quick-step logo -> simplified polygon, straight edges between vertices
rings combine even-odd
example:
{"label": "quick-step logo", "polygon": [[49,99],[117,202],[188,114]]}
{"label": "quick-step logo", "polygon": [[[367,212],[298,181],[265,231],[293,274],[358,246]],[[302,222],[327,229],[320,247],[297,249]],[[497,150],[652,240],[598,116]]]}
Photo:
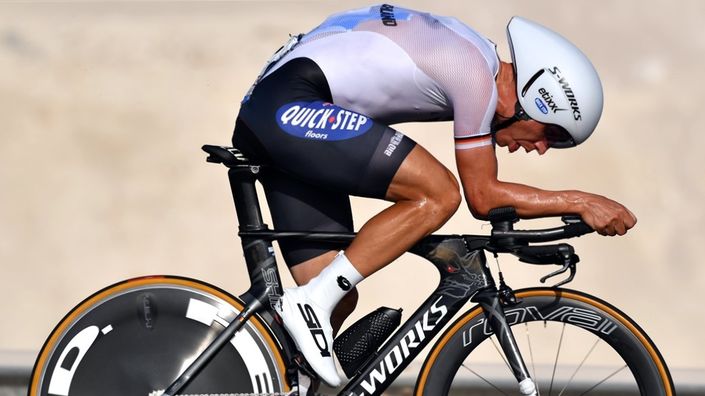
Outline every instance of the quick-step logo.
{"label": "quick-step logo", "polygon": [[391,349],[377,367],[373,369],[366,380],[362,381],[361,386],[365,391],[358,394],[350,392],[349,396],[361,396],[374,394],[377,389],[378,384],[384,383],[389,375],[393,374],[411,354],[412,350],[418,348],[440,321],[447,313],[447,307],[439,303],[442,297],[439,297],[433,304],[428,311],[425,312],[420,320],[415,323],[413,328],[407,332],[400,342]]}
{"label": "quick-step logo", "polygon": [[343,109],[331,103],[317,101],[315,102],[295,102],[287,104],[278,109],[276,116],[278,125],[284,132],[297,137],[306,139],[335,141],[353,138],[365,133],[373,126],[373,121],[364,115]]}

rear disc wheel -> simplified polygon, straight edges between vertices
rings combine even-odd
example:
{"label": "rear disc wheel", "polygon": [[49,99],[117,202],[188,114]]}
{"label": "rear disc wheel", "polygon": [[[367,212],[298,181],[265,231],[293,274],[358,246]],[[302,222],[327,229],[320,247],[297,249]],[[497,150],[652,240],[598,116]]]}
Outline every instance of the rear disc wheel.
{"label": "rear disc wheel", "polygon": [[[150,277],[130,280],[113,285],[91,296],[76,307],[59,323],[43,346],[32,372],[28,395],[85,396],[103,395],[108,396],[145,396],[169,386],[244,307],[241,301],[219,289],[196,280],[173,277]],[[284,363],[278,345],[263,321],[254,315],[237,334],[180,393],[185,394],[268,393],[287,391]]]}

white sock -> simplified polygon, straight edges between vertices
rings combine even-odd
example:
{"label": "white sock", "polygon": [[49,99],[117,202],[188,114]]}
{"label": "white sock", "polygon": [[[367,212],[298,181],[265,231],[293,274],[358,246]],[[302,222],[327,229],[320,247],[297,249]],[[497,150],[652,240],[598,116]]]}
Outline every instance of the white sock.
{"label": "white sock", "polygon": [[359,273],[345,255],[343,251],[340,251],[331,263],[320,272],[317,276],[313,278],[303,287],[310,298],[321,308],[331,313],[340,300],[356,285],[365,278]]}

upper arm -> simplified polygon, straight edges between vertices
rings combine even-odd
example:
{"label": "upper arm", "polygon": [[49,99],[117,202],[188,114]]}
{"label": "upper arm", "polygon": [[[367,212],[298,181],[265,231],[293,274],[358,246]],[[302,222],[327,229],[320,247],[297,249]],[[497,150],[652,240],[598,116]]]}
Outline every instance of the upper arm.
{"label": "upper arm", "polygon": [[447,66],[449,73],[440,83],[452,104],[454,125],[454,136],[456,140],[456,148],[460,149],[491,145],[491,123],[495,113],[497,104],[497,90],[493,72],[479,49],[465,40],[458,52],[463,55],[454,55],[452,64]]}
{"label": "upper arm", "polygon": [[453,104],[454,134],[457,149],[465,149],[492,145],[491,130],[491,123],[496,110],[497,100],[497,92],[494,79],[483,59],[482,64],[477,65],[478,70],[466,66],[465,73],[456,73],[455,82],[446,88],[446,92]]}
{"label": "upper arm", "polygon": [[499,183],[497,179],[498,172],[497,163],[494,146],[489,145],[468,149],[456,149],[455,153],[457,166],[463,189],[465,196],[472,214],[476,217],[485,217],[488,211],[495,206],[496,191]]}

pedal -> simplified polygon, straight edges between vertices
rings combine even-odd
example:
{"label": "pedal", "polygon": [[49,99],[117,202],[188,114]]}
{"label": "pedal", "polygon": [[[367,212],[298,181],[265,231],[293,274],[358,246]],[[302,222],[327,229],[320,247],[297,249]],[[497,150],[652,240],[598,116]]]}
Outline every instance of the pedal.
{"label": "pedal", "polygon": [[344,372],[347,378],[352,378],[360,367],[371,357],[399,325],[401,321],[401,309],[394,309],[386,307],[381,307],[376,310],[366,315],[351,326],[334,340],[333,348]]}
{"label": "pedal", "polygon": [[296,393],[292,393],[292,396],[315,396],[315,390],[320,386],[320,380],[315,380],[301,371],[299,371],[297,380],[296,389]]}
{"label": "pedal", "polygon": [[314,380],[318,381],[319,377],[300,352],[297,352],[293,357],[290,364],[287,369],[287,374],[291,379],[294,375],[297,379],[302,374]]}

